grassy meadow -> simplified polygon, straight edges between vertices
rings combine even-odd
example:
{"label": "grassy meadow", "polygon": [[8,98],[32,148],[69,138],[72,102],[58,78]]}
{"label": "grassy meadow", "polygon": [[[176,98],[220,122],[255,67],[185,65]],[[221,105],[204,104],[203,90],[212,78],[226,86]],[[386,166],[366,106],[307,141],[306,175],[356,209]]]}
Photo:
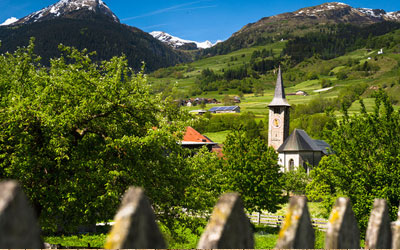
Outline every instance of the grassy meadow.
{"label": "grassy meadow", "polygon": [[[107,227],[101,227],[98,234],[86,234],[69,236],[45,237],[44,241],[51,244],[59,244],[63,246],[85,247],[89,246],[99,248],[103,248],[107,237],[107,231],[111,228]],[[195,249],[200,239],[199,235],[203,232],[205,228],[198,228],[197,230],[199,234],[195,234],[191,230],[178,227],[175,232],[176,236],[172,236],[164,226],[160,224],[160,228],[167,243],[169,249]],[[279,228],[268,227],[261,225],[255,225],[255,231],[254,235],[255,245],[255,249],[273,249],[275,246],[278,238]],[[309,202],[308,204],[311,217],[316,218],[326,218],[324,211],[319,202]],[[316,249],[323,249],[324,243],[325,233],[320,231],[316,230]],[[287,204],[285,204],[273,215],[285,215],[287,210]]]}

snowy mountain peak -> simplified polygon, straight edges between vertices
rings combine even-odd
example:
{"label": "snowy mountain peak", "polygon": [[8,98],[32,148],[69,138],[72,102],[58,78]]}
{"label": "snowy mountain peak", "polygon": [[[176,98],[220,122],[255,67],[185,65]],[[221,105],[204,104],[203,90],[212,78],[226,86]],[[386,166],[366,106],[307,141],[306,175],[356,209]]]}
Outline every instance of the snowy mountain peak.
{"label": "snowy mountain peak", "polygon": [[88,11],[105,16],[109,19],[115,22],[119,22],[118,18],[109,8],[102,0],[60,0],[60,1],[43,9],[33,13],[23,18],[16,22],[16,24],[23,24],[32,23],[45,20],[53,19],[59,17],[70,17],[80,11]]}
{"label": "snowy mountain peak", "polygon": [[6,26],[14,23],[18,21],[18,19],[14,17],[10,17],[12,18],[9,18],[1,24],[0,25],[1,26]]}
{"label": "snowy mountain peak", "polygon": [[186,47],[192,45],[197,47],[193,49],[204,49],[209,48],[214,46],[216,44],[212,44],[210,41],[200,42],[186,40],[176,37],[164,32],[160,31],[154,31],[149,34],[151,35],[162,42],[167,44],[172,47],[176,49],[182,48],[186,46]]}
{"label": "snowy mountain peak", "polygon": [[317,6],[304,8],[292,13],[296,16],[319,17],[326,17],[328,12],[333,13],[338,13],[338,17],[342,16],[346,13],[352,15],[358,16],[359,17],[372,19],[377,20],[381,20],[400,21],[400,12],[392,12],[386,13],[384,10],[380,9],[358,8],[354,8],[344,3],[338,2],[331,2],[329,3],[325,3]]}
{"label": "snowy mountain peak", "polygon": [[309,7],[301,9],[293,13],[297,16],[302,15],[310,16],[314,16],[319,13],[322,13],[326,11],[333,10],[337,10],[345,8],[349,8],[350,6],[344,3],[338,2],[332,2],[328,3],[324,3],[324,4],[312,7]]}
{"label": "snowy mountain peak", "polygon": [[376,18],[383,18],[385,17],[387,13],[383,10],[381,9],[377,9],[361,8],[357,8],[353,10],[356,11],[357,11],[364,15]]}

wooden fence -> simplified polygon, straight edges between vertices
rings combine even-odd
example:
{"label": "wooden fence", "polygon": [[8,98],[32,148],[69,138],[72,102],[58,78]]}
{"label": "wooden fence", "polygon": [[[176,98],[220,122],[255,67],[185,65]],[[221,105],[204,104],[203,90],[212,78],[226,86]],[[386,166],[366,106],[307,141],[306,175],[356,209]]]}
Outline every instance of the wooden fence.
{"label": "wooden fence", "polygon": [[[259,213],[255,212],[250,215],[248,213],[248,217],[251,219],[249,220],[255,224],[261,225],[259,224],[266,225],[272,227],[281,227],[284,221],[285,217],[285,216],[274,215],[265,213]],[[328,220],[327,219],[319,218],[311,218],[311,222],[313,227],[318,230],[326,232]]]}
{"label": "wooden fence", "polygon": [[[114,219],[114,224],[106,240],[105,249],[159,249],[166,248],[165,241],[157,225],[154,214],[149,201],[142,189],[131,187],[125,194],[121,205]],[[44,247],[35,215],[18,183],[12,181],[0,182],[0,249],[39,249]],[[244,210],[242,202],[238,194],[234,193],[222,195],[215,206],[210,219],[201,237],[197,247],[201,249],[249,249],[254,248],[254,236],[250,221]],[[285,218],[280,217],[271,219],[267,216],[260,215],[257,221],[271,223],[281,227],[276,245],[277,249],[312,249],[315,245],[314,227],[320,220],[311,220],[305,197],[293,197],[290,201]],[[339,198],[333,208],[329,219],[326,225],[325,244],[325,249],[355,249],[360,248],[360,235],[358,226],[348,198]],[[396,249],[400,248],[400,219],[392,223],[392,229],[388,211],[388,207],[385,200],[377,199],[374,203],[367,229],[365,243],[365,248],[385,249],[392,248]]]}

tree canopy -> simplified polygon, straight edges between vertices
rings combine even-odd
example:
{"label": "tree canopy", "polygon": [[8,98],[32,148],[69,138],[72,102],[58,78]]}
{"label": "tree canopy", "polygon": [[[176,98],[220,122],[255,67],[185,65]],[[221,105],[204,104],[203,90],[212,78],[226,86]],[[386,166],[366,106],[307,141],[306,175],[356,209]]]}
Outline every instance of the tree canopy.
{"label": "tree canopy", "polygon": [[129,67],[124,57],[115,57],[97,64],[91,60],[92,53],[60,45],[61,57],[51,59],[49,68],[40,64],[40,57],[34,54],[34,41],[30,45],[15,52],[0,55],[0,179],[18,179],[38,214],[42,229],[46,232],[73,232],[79,225],[92,225],[98,222],[112,219],[119,205],[121,196],[130,185],[143,187],[152,202],[158,220],[171,229],[178,220],[195,229],[204,216],[191,216],[200,213],[206,216],[221,193],[227,191],[236,191],[241,194],[246,208],[250,211],[266,209],[273,212],[284,199],[276,152],[260,137],[260,130],[250,113],[240,117],[247,121],[240,126],[248,131],[236,131],[227,138],[224,150],[225,158],[220,158],[204,149],[194,152],[183,148],[179,143],[186,126],[195,119],[169,99],[163,100],[160,95],[152,95],[144,73],[136,73]]}
{"label": "tree canopy", "polygon": [[312,182],[307,188],[308,194],[313,199],[323,199],[327,208],[331,207],[336,197],[341,196],[346,196],[350,198],[353,205],[353,209],[361,227],[361,231],[365,231],[368,222],[369,214],[375,198],[386,199],[389,203],[391,218],[395,219],[399,204],[400,190],[400,112],[394,110],[387,95],[382,91],[376,94],[375,112],[368,114],[361,100],[362,107],[361,114],[351,117],[346,114],[339,123],[335,123],[331,131],[327,134],[328,140],[335,154],[323,158],[318,167],[311,172]]}
{"label": "tree canopy", "polygon": [[39,63],[40,58],[33,53],[34,45],[32,40],[28,48],[20,48],[16,52],[0,55],[0,127],[0,178],[18,179],[38,213],[42,229],[52,231],[68,231],[79,225],[106,221],[113,218],[120,201],[120,197],[129,185],[142,186],[155,205],[156,212],[161,220],[178,211],[177,207],[189,204],[185,189],[190,185],[191,168],[186,166],[187,152],[177,143],[186,123],[187,114],[164,101],[158,96],[150,96],[145,76],[141,73],[136,74],[129,68],[125,57],[115,57],[100,64],[91,62],[91,54],[68,47],[60,46],[64,56],[52,59],[50,67],[44,67]]}
{"label": "tree canopy", "polygon": [[245,208],[251,211],[256,211],[267,210],[271,212],[275,212],[280,204],[284,202],[285,198],[282,194],[281,172],[279,172],[278,157],[274,149],[268,145],[265,140],[258,138],[251,138],[243,131],[238,130],[228,135],[223,148],[224,156],[226,160],[223,166],[227,189],[233,191],[239,192],[244,203]]}

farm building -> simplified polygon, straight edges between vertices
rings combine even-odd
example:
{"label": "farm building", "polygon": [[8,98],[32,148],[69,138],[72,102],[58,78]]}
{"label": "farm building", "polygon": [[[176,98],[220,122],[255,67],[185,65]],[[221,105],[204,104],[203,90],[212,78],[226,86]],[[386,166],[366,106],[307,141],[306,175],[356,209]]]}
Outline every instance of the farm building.
{"label": "farm building", "polygon": [[301,96],[308,96],[308,93],[304,91],[300,90],[299,90],[294,93],[289,93],[286,95],[291,96],[296,96],[294,95]]}
{"label": "farm building", "polygon": [[208,112],[205,110],[193,110],[188,112],[192,114],[202,115]]}
{"label": "farm building", "polygon": [[209,112],[214,113],[240,113],[240,107],[238,106],[224,106],[220,107],[214,107],[209,110]]}

